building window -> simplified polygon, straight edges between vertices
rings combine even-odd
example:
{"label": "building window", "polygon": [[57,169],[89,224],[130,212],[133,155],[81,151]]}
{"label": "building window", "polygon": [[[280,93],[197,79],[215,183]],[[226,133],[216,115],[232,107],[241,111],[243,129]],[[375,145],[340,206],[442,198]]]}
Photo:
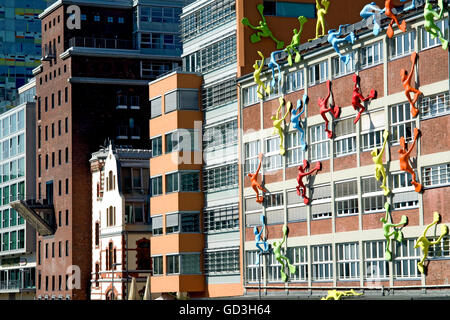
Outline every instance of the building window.
{"label": "building window", "polygon": [[242,89],[243,93],[243,101],[244,107],[247,106],[254,104],[258,102],[257,89],[257,85],[251,85],[253,86],[247,87]]}
{"label": "building window", "polygon": [[394,260],[394,279],[405,278],[420,278],[420,274],[417,267],[417,264],[421,258],[421,253],[420,248],[414,248],[415,244],[415,239],[406,239],[402,242],[395,241]]}
{"label": "building window", "polygon": [[333,57],[332,60],[332,66],[333,78],[337,78],[354,72],[355,70],[355,54],[356,53],[352,52],[348,54],[350,59],[348,63],[349,64],[345,64],[339,56]]}
{"label": "building window", "polygon": [[212,151],[229,146],[237,144],[237,119],[232,120],[214,126],[208,127],[204,129],[203,140],[203,151]]}
{"label": "building window", "polygon": [[[305,152],[301,147],[301,143],[300,134],[297,130],[292,132],[291,133],[290,131],[286,137],[287,143],[287,156],[286,160],[288,166],[293,166],[301,164],[302,162],[305,158]],[[303,139],[306,139],[304,134]]]}
{"label": "building window", "polygon": [[[262,274],[260,278],[260,272],[262,271],[260,265],[262,262],[262,258],[261,260],[258,256],[258,251],[254,250],[256,251],[246,251],[246,260],[247,264],[246,273],[246,278],[248,283],[258,283],[258,282],[261,277],[262,280]],[[258,263],[256,262],[260,260],[260,264],[256,264]]]}
{"label": "building window", "polygon": [[379,186],[379,182],[372,176],[370,177],[362,178],[361,182],[362,196],[363,208],[363,212],[366,213],[381,212],[385,210],[384,205],[386,201],[383,191]]}
{"label": "building window", "polygon": [[359,279],[360,275],[359,268],[359,247],[358,243],[346,243],[344,244],[337,244],[337,259],[338,279],[341,280],[355,279]]}
{"label": "building window", "polygon": [[422,98],[420,103],[421,115],[422,120],[442,115],[450,114],[450,98],[448,92],[444,92],[439,94]]}
{"label": "building window", "polygon": [[95,224],[95,246],[98,247],[99,245],[100,228],[100,224],[101,223],[97,222]]}
{"label": "building window", "polygon": [[204,171],[203,180],[203,187],[206,192],[214,192],[224,190],[228,190],[233,188],[237,188],[238,184],[238,167],[236,163],[223,166],[207,169]]}
{"label": "building window", "polygon": [[176,110],[199,110],[198,104],[199,106],[198,90],[190,89],[178,89],[174,91],[164,95],[164,102],[165,114]]}
{"label": "building window", "polygon": [[309,153],[310,151],[310,160],[313,161],[324,160],[329,159],[329,140],[325,131],[325,124],[320,124],[322,125],[317,125],[309,128],[310,138]]}
{"label": "building window", "polygon": [[396,36],[389,40],[389,53],[390,59],[392,59],[404,56],[414,51],[415,30],[409,32],[400,34]]}
{"label": "building window", "polygon": [[162,185],[162,176],[157,176],[159,177],[152,177],[151,180],[151,196],[156,196],[161,195],[163,194]]}
{"label": "building window", "polygon": [[266,152],[264,158],[264,167],[267,171],[280,169],[282,166],[282,157],[280,154],[280,137],[274,137],[265,140],[265,146]]}
{"label": "building window", "polygon": [[411,118],[410,107],[410,103],[402,103],[404,104],[395,105],[390,108],[391,112],[391,143],[398,144],[402,135],[405,139],[405,142],[413,141],[414,137],[413,133],[415,126],[415,120]]}
{"label": "building window", "polygon": [[100,22],[100,16],[99,15],[95,15],[94,17],[94,21],[96,22]]}
{"label": "building window", "polygon": [[[428,258],[430,259],[449,258],[450,256],[450,236],[447,235],[442,238],[441,241],[434,245],[430,246],[428,253]],[[430,241],[435,241],[439,238],[437,237],[431,237]]]}
{"label": "building window", "polygon": [[152,155],[152,157],[156,157],[162,155],[162,136],[160,136],[151,139]]}
{"label": "building window", "polygon": [[391,173],[392,188],[393,198],[393,203],[394,209],[401,209],[418,208],[418,198],[417,194],[414,190],[414,188],[411,183],[412,177],[409,173],[405,172],[400,172],[398,173]]}
{"label": "building window", "polygon": [[153,216],[152,219],[152,233],[154,236],[157,235],[162,235],[163,233],[163,216]]}
{"label": "building window", "polygon": [[194,129],[195,130],[189,129],[179,129],[173,132],[165,134],[165,153],[177,152],[184,151],[195,151],[199,150],[199,140],[198,131]]}
{"label": "building window", "polygon": [[333,268],[332,245],[320,245],[318,246],[311,246],[312,254],[312,280],[317,281],[328,280],[332,280],[333,276]]}
{"label": "building window", "polygon": [[173,214],[166,214],[166,234],[174,233],[179,232],[179,214],[177,213]]}
{"label": "building window", "polygon": [[281,268],[282,266],[280,262],[275,258],[275,255],[272,250],[268,256],[267,275],[267,281],[270,282],[282,282],[281,273]]}
{"label": "building window", "polygon": [[[384,113],[376,113],[375,115],[371,113],[370,120],[363,115],[362,119],[361,128],[361,141],[360,139],[361,147],[361,151],[372,151],[374,147],[381,148],[383,143],[384,121]],[[380,123],[376,122],[376,120],[380,120]]]}
{"label": "building window", "polygon": [[309,84],[310,86],[318,84],[324,82],[329,79],[328,78],[328,61],[326,60],[324,61],[316,64],[309,67],[308,68],[309,80]]}
{"label": "building window", "polygon": [[377,280],[375,281],[388,279],[389,275],[389,264],[385,259],[386,241],[370,241],[364,243],[365,253],[365,275],[365,279],[370,281]]}
{"label": "building window", "polygon": [[302,69],[291,72],[289,72],[286,76],[286,88],[287,92],[297,91],[303,89],[304,87],[304,71],[305,70]]}
{"label": "building window", "polygon": [[170,255],[166,256],[167,274],[180,274],[180,255]]}
{"label": "building window", "polygon": [[336,212],[337,216],[344,216],[348,215],[357,214],[359,210],[358,209],[358,198],[357,183],[356,179],[351,181],[341,182],[335,184],[335,194]]}
{"label": "building window", "polygon": [[450,162],[445,164],[440,164],[432,166],[424,167],[422,173],[423,171],[422,178],[423,184],[425,187],[438,186],[444,186],[450,184]]}
{"label": "building window", "polygon": [[136,242],[137,248],[136,258],[137,270],[149,270],[151,269],[150,248],[150,240],[146,239],[142,239]]}
{"label": "building window", "polygon": [[148,212],[147,205],[142,202],[136,202],[132,203],[130,202],[126,202],[125,207],[125,222],[128,223],[146,223],[148,219]]}
{"label": "building window", "polygon": [[118,22],[119,24],[123,24],[124,22],[124,18],[122,17],[118,17]]}
{"label": "building window", "polygon": [[360,61],[362,69],[370,67],[378,64],[382,62],[383,60],[383,44],[381,41],[361,48],[360,55],[361,61]]}
{"label": "building window", "polygon": [[115,226],[116,224],[116,207],[110,206],[110,207],[106,209],[106,218],[107,226]]}
{"label": "building window", "polygon": [[311,194],[310,198],[312,199],[311,206],[311,212],[313,220],[326,218],[330,218],[332,216],[331,199],[331,189],[330,185],[318,185],[310,189]]}
{"label": "building window", "polygon": [[222,106],[229,103],[237,101],[237,95],[236,78],[231,78],[233,79],[226,80],[216,84],[203,88],[203,95],[202,93],[203,101],[203,109],[206,110],[216,107]]}
{"label": "building window", "polygon": [[199,191],[199,172],[194,172],[183,171],[170,174],[166,174],[166,193],[175,192],[195,192]]}
{"label": "building window", "polygon": [[234,250],[226,250],[218,251],[206,252],[204,257],[205,261],[205,274],[217,274],[236,273],[240,273],[239,264],[240,266],[239,259],[239,250],[238,249]]}
{"label": "building window", "polygon": [[[439,37],[432,38],[431,34],[425,30],[426,29],[422,27],[420,28],[421,32],[422,46],[422,50],[437,46],[441,46],[441,42],[439,38]],[[448,19],[441,19],[443,20],[435,21],[436,26],[442,31],[444,39],[448,39],[449,26]]]}
{"label": "building window", "polygon": [[161,256],[152,256],[152,257],[153,275],[163,275],[163,257]]}
{"label": "building window", "polygon": [[235,229],[239,228],[239,215],[238,206],[234,205],[220,208],[209,209],[204,212],[204,232],[211,232],[225,230]]}
{"label": "building window", "polygon": [[357,152],[356,151],[356,140],[355,127],[353,123],[353,118],[349,118],[351,119],[340,120],[333,123],[335,136],[334,143],[334,153],[335,157],[343,156]]}
{"label": "building window", "polygon": [[245,144],[245,157],[244,174],[253,173],[255,173],[259,164],[259,161],[258,156],[260,152],[260,142],[261,141],[258,140],[246,143]]}
{"label": "building window", "polygon": [[114,22],[114,18],[112,17],[107,17],[107,22],[109,23],[113,23]]}
{"label": "building window", "polygon": [[158,116],[161,116],[162,112],[162,98],[160,97],[153,99],[150,101],[151,107],[151,117],[152,119]]}
{"label": "building window", "polygon": [[292,264],[296,267],[296,271],[294,274],[290,273],[290,281],[307,281],[308,277],[308,270],[307,253],[307,249],[306,245],[301,247],[291,247],[287,249],[287,255]]}

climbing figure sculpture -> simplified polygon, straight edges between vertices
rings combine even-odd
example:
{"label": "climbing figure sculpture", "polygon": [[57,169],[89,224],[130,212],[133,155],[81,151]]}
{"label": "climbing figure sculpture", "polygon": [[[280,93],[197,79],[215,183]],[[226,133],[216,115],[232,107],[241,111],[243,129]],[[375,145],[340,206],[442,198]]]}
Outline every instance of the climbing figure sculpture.
{"label": "climbing figure sculpture", "polygon": [[327,297],[322,297],[321,300],[342,300],[340,299],[344,296],[359,296],[364,294],[362,293],[358,293],[353,290],[355,289],[350,289],[352,290],[344,291],[332,290],[328,290],[327,295]]}
{"label": "climbing figure sculpture", "polygon": [[273,253],[275,257],[275,258],[281,265],[280,271],[282,280],[285,282],[287,281],[286,266],[288,267],[290,273],[292,273],[292,274],[296,272],[296,266],[292,265],[289,260],[286,256],[282,255],[281,250],[282,246],[286,240],[287,234],[287,227],[285,224],[282,229],[283,233],[283,238],[281,243],[277,242],[273,242]]}
{"label": "climbing figure sculpture", "polygon": [[248,176],[251,180],[251,186],[256,193],[256,202],[258,203],[262,203],[264,198],[262,195],[260,198],[259,194],[259,190],[266,192],[268,191],[263,187],[262,188],[261,184],[257,182],[258,176],[260,170],[263,157],[263,155],[261,152],[258,157],[259,161],[259,164],[257,169],[255,173],[254,174],[250,173],[247,174]]}
{"label": "climbing figure sculpture", "polygon": [[283,50],[279,50],[271,53],[270,58],[270,60],[268,64],[268,67],[271,68],[272,72],[272,79],[270,83],[270,85],[271,89],[275,88],[275,67],[277,68],[278,74],[278,89],[280,89],[280,85],[282,77],[281,76],[281,70],[280,66],[277,62],[276,59],[276,55],[279,53],[283,52]]}
{"label": "climbing figure sculpture", "polygon": [[410,173],[412,175],[412,179],[411,184],[415,187],[415,191],[420,193],[422,189],[422,185],[418,182],[417,182],[415,178],[416,178],[414,170],[412,168],[409,163],[410,155],[411,151],[413,150],[420,132],[420,130],[416,128],[414,128],[414,139],[411,148],[408,148],[407,144],[404,137],[400,137],[400,145],[401,147],[398,152],[400,154],[399,158],[400,166],[400,170],[403,171]]}
{"label": "climbing figure sculpture", "polygon": [[361,101],[364,102],[371,99],[375,98],[376,94],[376,91],[372,88],[369,94],[365,99],[363,95],[362,95],[360,87],[360,77],[356,74],[354,74],[352,79],[354,83],[354,86],[352,98],[352,105],[353,107],[358,113],[353,123],[356,124],[359,120],[363,111],[365,111],[365,107],[361,104]]}
{"label": "climbing figure sculpture", "polygon": [[[414,73],[415,62],[416,60],[417,54],[418,53],[414,52],[411,54],[411,64],[412,64],[410,72],[408,76],[408,72],[404,69],[400,70],[401,81],[405,91],[405,95],[407,98],[410,104],[410,111],[413,118],[416,117],[419,112],[419,110],[415,105],[419,97],[422,93],[422,92],[418,90],[411,86],[411,80]],[[414,93],[414,97],[412,100],[410,94],[412,93],[410,92]]]}
{"label": "climbing figure sculpture", "polygon": [[300,37],[302,33],[304,24],[308,21],[306,17],[302,16],[299,16],[298,19],[300,26],[299,30],[295,29],[293,31],[293,36],[290,44],[284,49],[288,54],[288,59],[287,57],[288,65],[292,67],[292,56],[294,52],[295,54],[295,63],[299,63],[301,59],[301,57],[300,53],[297,48],[300,44]]}
{"label": "climbing figure sculpture", "polygon": [[426,0],[424,8],[424,16],[425,22],[424,27],[427,32],[430,33],[432,39],[438,37],[441,42],[443,50],[448,50],[448,41],[445,36],[442,30],[436,25],[435,20],[441,20],[445,11],[443,0],[438,0],[438,5],[440,9],[439,15],[434,9],[432,5]]}
{"label": "climbing figure sculpture", "polygon": [[[262,233],[265,228],[265,224],[264,215],[260,215],[260,220],[262,224],[261,229],[258,233],[258,229],[255,225],[254,228],[255,240],[255,244],[257,248],[259,251],[256,258],[256,265],[259,265],[260,260],[259,259],[260,254],[268,252],[269,248],[268,241],[267,243],[266,239],[262,239]],[[260,246],[262,245],[263,247]]]}
{"label": "climbing figure sculpture", "polygon": [[388,130],[384,130],[383,137],[384,139],[382,148],[380,152],[378,152],[378,148],[376,146],[371,152],[372,158],[375,165],[375,177],[377,181],[379,181],[381,176],[383,178],[381,187],[384,191],[384,195],[387,196],[390,192],[389,188],[386,185],[386,173],[385,169],[383,165],[383,155],[389,134]]}
{"label": "climbing figure sculpture", "polygon": [[331,82],[329,79],[327,82],[328,92],[328,94],[326,98],[318,98],[318,103],[320,111],[320,114],[325,121],[325,131],[327,132],[327,136],[331,139],[333,135],[332,131],[328,129],[328,125],[329,121],[326,115],[329,111],[334,117],[334,118],[338,118],[340,114],[340,110],[341,111],[339,107],[334,105],[333,97],[331,103],[329,108],[328,104],[330,96],[332,96],[331,89]]}
{"label": "climbing figure sculpture", "polygon": [[[401,229],[408,223],[408,219],[406,215],[402,215],[401,220],[398,224],[392,224],[392,218],[390,214],[390,204],[387,202],[385,202],[385,206],[386,214],[384,218],[383,217],[379,220],[383,223],[383,232],[387,242],[386,241],[385,256],[385,260],[391,261],[392,255],[390,248],[390,243],[392,235],[394,241],[402,242],[404,237]],[[397,228],[401,226],[401,228]]]}
{"label": "climbing figure sculpture", "polygon": [[350,55],[343,55],[340,53],[338,45],[340,44],[347,43],[353,44],[356,38],[354,33],[352,32],[345,37],[344,38],[340,38],[338,37],[342,35],[342,29],[348,25],[340,25],[338,30],[337,32],[334,28],[328,31],[328,36],[327,41],[332,45],[334,49],[337,53],[342,61],[346,64],[348,64],[350,60]]}
{"label": "climbing figure sculpture", "polygon": [[360,13],[360,15],[363,19],[367,19],[367,26],[372,28],[373,34],[377,37],[381,29],[381,15],[385,10],[378,7],[375,2],[372,2],[364,6]]}
{"label": "climbing figure sculpture", "polygon": [[266,37],[264,38],[270,37],[276,44],[276,48],[281,50],[284,46],[284,42],[276,39],[268,26],[267,22],[263,13],[264,9],[264,6],[260,3],[257,7],[258,12],[259,12],[262,19],[259,23],[259,25],[258,26],[254,26],[249,22],[248,18],[244,17],[242,18],[241,23],[245,26],[247,26],[254,30],[258,31],[257,32],[252,34],[250,38],[251,43],[255,43],[261,41],[261,37]]}
{"label": "climbing figure sculpture", "polygon": [[299,174],[298,172],[297,181],[298,185],[296,186],[297,192],[299,196],[303,197],[305,205],[309,204],[310,200],[306,195],[306,188],[302,180],[306,176],[310,175],[317,171],[321,170],[322,166],[321,161],[317,162],[315,168],[306,173],[306,171],[309,166],[309,162],[305,159],[303,160],[303,164],[298,167]]}
{"label": "climbing figure sculpture", "polygon": [[254,70],[255,70],[253,74],[254,80],[254,82],[258,85],[257,90],[257,94],[260,99],[263,99],[264,95],[264,93],[269,94],[270,94],[270,88],[265,86],[265,84],[260,80],[260,76],[262,69],[264,66],[264,58],[263,54],[259,51],[258,52],[259,56],[262,58],[260,64],[258,64],[258,60],[256,60],[254,65],[253,66]]}
{"label": "climbing figure sculpture", "polygon": [[391,19],[386,32],[389,38],[392,38],[394,34],[393,27],[394,22],[398,25],[399,29],[403,32],[406,32],[406,23],[404,19],[400,24],[396,16],[392,11],[393,7],[392,0],[385,0],[385,8],[384,8],[386,16]]}
{"label": "climbing figure sculpture", "polygon": [[[302,100],[298,99],[297,102],[297,107],[292,109],[291,116],[291,123],[293,124],[293,128],[297,129],[299,131],[300,135],[300,145],[303,151],[305,151],[307,146],[305,140],[305,132],[302,127],[302,126],[306,128],[306,124],[305,123],[301,124],[300,122],[301,122],[300,118],[302,114],[306,112],[309,99],[307,95],[305,93]],[[305,121],[303,122],[306,122],[306,118]]]}
{"label": "climbing figure sculpture", "polygon": [[423,251],[423,256],[421,260],[417,264],[418,270],[423,274],[425,273],[424,262],[428,255],[429,247],[437,244],[441,241],[443,237],[447,235],[449,232],[448,226],[444,224],[441,227],[441,235],[434,241],[430,241],[426,236],[427,231],[433,226],[437,224],[440,220],[440,214],[437,212],[433,212],[433,222],[427,226],[421,236],[420,235],[416,241],[416,244],[414,248],[419,248]]}
{"label": "climbing figure sculpture", "polygon": [[[316,11],[317,15],[316,30],[316,37],[307,41],[312,41],[319,38],[324,35],[325,35],[325,22],[324,18],[327,13],[328,13],[328,9],[330,4],[330,1],[326,0],[322,0],[321,2],[322,6],[319,4],[319,0],[316,0]],[[321,34],[319,34],[319,28],[323,29],[322,30]]]}
{"label": "climbing figure sculpture", "polygon": [[287,103],[287,110],[285,115],[281,118],[279,118],[280,114],[281,108],[285,103],[284,97],[280,97],[279,100],[280,105],[279,106],[277,110],[276,115],[271,117],[271,120],[273,120],[274,134],[278,134],[280,137],[280,155],[284,155],[285,154],[284,141],[284,135],[283,130],[281,127],[282,123],[289,113],[291,108],[292,108],[292,104],[289,100]]}

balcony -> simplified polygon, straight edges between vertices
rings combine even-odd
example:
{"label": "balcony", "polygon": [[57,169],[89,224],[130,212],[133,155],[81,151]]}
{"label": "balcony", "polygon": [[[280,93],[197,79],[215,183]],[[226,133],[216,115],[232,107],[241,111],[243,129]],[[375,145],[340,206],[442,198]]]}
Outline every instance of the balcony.
{"label": "balcony", "polygon": [[54,59],[56,59],[56,51],[52,46],[44,45],[43,50],[43,57],[40,59],[43,61],[51,61]]}
{"label": "balcony", "polygon": [[48,203],[47,199],[43,199],[43,201],[39,202],[34,199],[23,200],[23,198],[10,202],[11,207],[17,211],[29,224],[35,228],[38,233],[42,236],[53,235],[56,229],[56,221],[54,211],[54,207],[52,203]]}
{"label": "balcony", "polygon": [[96,38],[80,37],[74,37],[69,40],[69,47],[78,47],[91,48],[114,49],[135,49],[134,46],[133,41],[130,40],[116,39]]}

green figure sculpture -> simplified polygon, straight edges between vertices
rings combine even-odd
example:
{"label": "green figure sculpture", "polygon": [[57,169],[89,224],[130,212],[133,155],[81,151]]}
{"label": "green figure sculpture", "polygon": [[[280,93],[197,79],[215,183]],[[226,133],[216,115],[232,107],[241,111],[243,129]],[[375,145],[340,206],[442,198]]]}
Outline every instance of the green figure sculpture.
{"label": "green figure sculpture", "polygon": [[353,290],[355,289],[351,289],[351,290],[346,291],[328,290],[327,295],[327,297],[322,297],[321,300],[341,300],[342,296],[356,296],[363,295],[363,293],[358,293]]}
{"label": "green figure sculpture", "polygon": [[[404,237],[401,229],[406,225],[408,221],[408,216],[402,215],[400,223],[393,225],[391,215],[389,214],[390,208],[390,204],[387,202],[385,202],[385,207],[386,213],[385,217],[380,219],[383,224],[383,232],[387,242],[385,252],[385,259],[389,262],[392,258],[392,254],[390,250],[390,242],[391,236],[395,236],[393,238],[395,241],[402,242]],[[401,228],[397,227],[402,226]],[[391,232],[392,227],[393,231]]]}
{"label": "green figure sculpture", "polygon": [[264,7],[261,3],[257,7],[258,12],[259,12],[262,19],[259,23],[259,26],[254,26],[249,22],[248,18],[244,17],[242,18],[241,23],[245,26],[247,26],[257,31],[257,32],[251,35],[250,39],[251,43],[255,43],[261,41],[261,37],[270,37],[276,44],[277,49],[282,49],[284,46],[284,42],[278,40],[274,37],[267,24],[267,22],[263,14]]}
{"label": "green figure sculpture", "polygon": [[306,17],[302,16],[299,16],[298,19],[300,24],[300,28],[299,30],[295,29],[293,31],[293,36],[290,44],[284,49],[288,54],[288,58],[287,58],[289,66],[292,66],[292,56],[294,52],[295,54],[295,63],[299,63],[301,59],[301,57],[300,53],[297,48],[300,44],[300,37],[302,33],[304,24],[308,21]]}
{"label": "green figure sculpture", "polygon": [[[259,51],[258,52],[259,56],[262,58],[260,64],[258,64],[258,60],[256,60],[254,65],[253,66],[254,70],[255,70],[253,74],[254,80],[255,83],[258,84],[257,90],[257,94],[260,99],[263,99],[264,93],[269,94],[270,94],[270,87],[266,87],[264,83],[260,80],[260,76],[262,69],[264,66],[264,58],[263,54]],[[260,90],[263,89],[263,91]]]}
{"label": "green figure sculpture", "polygon": [[427,237],[426,236],[428,229],[437,224],[440,220],[440,215],[438,212],[434,212],[434,219],[432,223],[428,225],[421,236],[416,240],[416,244],[414,248],[419,248],[423,251],[423,256],[421,260],[417,263],[418,270],[422,273],[424,273],[424,262],[426,258],[428,255],[429,246],[437,244],[441,241],[443,237],[449,233],[449,230],[447,225],[441,225],[441,234],[437,240],[433,241],[429,241]]}
{"label": "green figure sculpture", "polygon": [[[324,16],[327,14],[330,3],[330,1],[326,0],[322,0],[321,3],[323,6],[322,8],[318,0],[316,0],[317,17],[316,30],[316,37],[307,41],[312,41],[324,35],[325,35],[325,24],[324,26],[325,21]],[[319,33],[319,27],[321,27],[322,31],[320,35]]]}
{"label": "green figure sculpture", "polygon": [[442,44],[442,48],[447,51],[448,45],[448,40],[446,40],[442,31],[435,23],[435,19],[439,20],[443,18],[444,11],[444,7],[443,0],[438,0],[438,5],[440,9],[440,13],[439,14],[434,10],[432,5],[426,0],[424,8],[424,16],[425,22],[424,26],[425,30],[431,34],[431,38],[433,39],[437,37],[439,38]]}
{"label": "green figure sculpture", "polygon": [[287,281],[287,276],[285,270],[287,265],[291,274],[296,272],[296,266],[292,265],[289,260],[286,256],[282,255],[281,250],[281,248],[283,244],[286,240],[287,232],[287,227],[285,224],[282,229],[283,231],[283,238],[281,243],[275,242],[273,244],[273,255],[274,253],[276,259],[282,266],[280,271],[282,280],[285,282]]}
{"label": "green figure sculpture", "polygon": [[284,98],[280,96],[279,101],[280,104],[277,110],[276,116],[272,116],[271,119],[273,120],[274,134],[278,134],[280,137],[280,154],[283,155],[285,154],[284,141],[284,135],[283,130],[281,127],[281,125],[284,120],[289,113],[291,108],[292,108],[292,104],[289,100],[287,103],[287,110],[285,115],[280,120],[279,115],[281,108],[285,103]]}
{"label": "green figure sculpture", "polygon": [[378,154],[378,150],[377,147],[373,147],[375,148],[371,151],[372,158],[375,165],[375,176],[378,182],[380,178],[381,174],[383,178],[382,185],[380,186],[384,191],[384,195],[387,196],[390,192],[389,188],[387,187],[386,186],[386,174],[382,159],[386,144],[389,133],[387,130],[384,130],[383,137],[384,139],[382,148],[380,152]]}

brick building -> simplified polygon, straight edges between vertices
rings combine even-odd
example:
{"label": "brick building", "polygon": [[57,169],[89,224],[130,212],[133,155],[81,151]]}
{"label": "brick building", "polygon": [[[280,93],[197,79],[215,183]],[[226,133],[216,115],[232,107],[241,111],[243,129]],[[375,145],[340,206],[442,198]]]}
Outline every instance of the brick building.
{"label": "brick building", "polygon": [[[348,26],[344,36],[353,30],[358,38],[353,45],[342,46],[340,52],[351,55],[350,63],[346,66],[324,38],[301,45],[302,61],[288,67],[285,54],[280,58],[282,83],[280,91],[258,99],[252,74],[244,74],[238,79],[240,100],[239,119],[241,137],[240,150],[240,205],[242,209],[242,238],[244,249],[244,289],[246,295],[257,295],[259,286],[264,295],[324,295],[328,289],[363,289],[366,295],[404,292],[416,296],[424,293],[449,294],[450,236],[444,237],[439,244],[430,247],[426,275],[418,271],[417,264],[423,253],[415,247],[416,240],[433,220],[433,211],[441,214],[440,224],[450,224],[450,216],[447,211],[450,173],[450,142],[447,132],[450,119],[449,94],[449,52],[442,49],[441,43],[424,30],[423,1],[417,4],[417,9],[400,11],[399,20],[407,20],[407,31],[402,32],[396,28],[392,40],[387,37],[384,28],[377,37],[362,21]],[[272,117],[278,110],[280,96],[295,107],[305,93],[310,99],[303,118],[307,149],[302,151],[299,131],[292,127],[290,112],[284,123],[284,131],[286,154],[282,157],[279,151],[280,137],[274,134]],[[283,238],[282,225],[288,226],[288,237],[282,248],[292,264],[296,266],[296,273],[289,275],[287,283],[281,280],[280,265],[272,251],[262,256],[261,265],[256,264],[258,251],[255,245],[254,227],[261,229],[260,215],[265,218],[267,225],[263,234],[272,246]],[[393,223],[399,223],[403,215],[407,216],[408,224],[402,230],[404,237],[403,242],[391,241],[392,261],[385,260],[386,241],[380,220],[386,215],[384,206],[387,201],[390,205]],[[405,96],[400,76],[400,69],[411,70],[411,55],[417,51],[418,58],[412,84],[423,93],[417,104],[420,112],[414,119],[410,114],[410,105]],[[423,186],[423,192],[417,193],[411,183],[411,174],[401,171],[399,161],[400,137],[404,136],[411,149],[415,127],[422,131],[411,155],[417,179]],[[383,160],[387,174],[387,184],[392,193],[385,196],[374,176],[375,171],[371,153],[373,147],[382,148],[384,129],[390,132]],[[372,88],[377,91],[377,98],[370,101],[357,124],[353,123],[357,112],[352,108],[353,76],[356,72],[359,76],[362,93],[366,97]],[[327,97],[327,80],[331,80],[334,104],[341,108],[341,115],[336,118],[328,114],[329,127],[334,133],[331,139],[326,136],[324,120],[319,113],[318,99]],[[309,161],[311,171],[320,160],[322,169],[304,180],[311,202],[306,206],[296,190],[298,170],[304,159]],[[256,202],[255,193],[246,174],[256,172],[259,152],[265,155],[259,179],[268,191],[262,204]],[[447,13],[437,24],[448,38],[448,17]],[[439,224],[427,233],[430,239],[436,239],[442,232]],[[264,68],[261,78],[267,85],[272,78],[271,69]],[[389,21],[383,15],[382,26],[386,27]],[[280,114],[287,112],[284,106]]]}

